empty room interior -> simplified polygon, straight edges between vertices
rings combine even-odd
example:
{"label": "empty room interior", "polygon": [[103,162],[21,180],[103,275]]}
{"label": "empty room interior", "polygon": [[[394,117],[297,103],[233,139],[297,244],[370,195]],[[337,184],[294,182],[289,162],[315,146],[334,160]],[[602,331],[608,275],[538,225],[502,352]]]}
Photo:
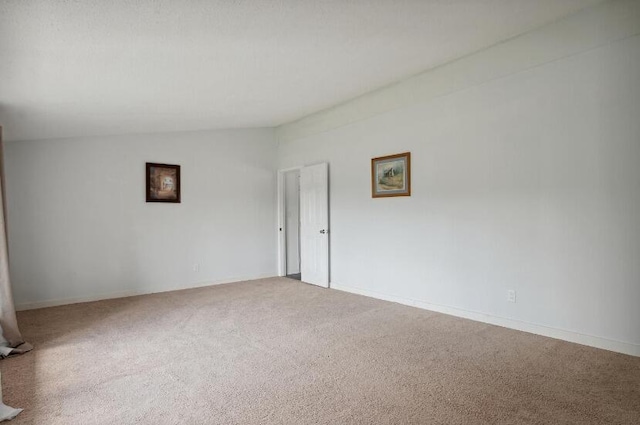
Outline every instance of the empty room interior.
{"label": "empty room interior", "polygon": [[640,0],[289,0],[137,1],[1,0],[0,11],[0,421],[23,424],[640,424]]}

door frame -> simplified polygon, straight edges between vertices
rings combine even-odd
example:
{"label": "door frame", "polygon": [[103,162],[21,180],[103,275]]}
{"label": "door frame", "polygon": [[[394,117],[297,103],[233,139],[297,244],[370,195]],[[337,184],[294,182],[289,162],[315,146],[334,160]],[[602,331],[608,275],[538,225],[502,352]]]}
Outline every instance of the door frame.
{"label": "door frame", "polygon": [[284,175],[288,172],[300,170],[305,166],[295,166],[278,170],[277,175],[277,225],[278,233],[277,237],[278,247],[278,276],[286,276],[287,267],[286,266],[287,257],[286,242],[286,202],[285,195],[286,197]]}

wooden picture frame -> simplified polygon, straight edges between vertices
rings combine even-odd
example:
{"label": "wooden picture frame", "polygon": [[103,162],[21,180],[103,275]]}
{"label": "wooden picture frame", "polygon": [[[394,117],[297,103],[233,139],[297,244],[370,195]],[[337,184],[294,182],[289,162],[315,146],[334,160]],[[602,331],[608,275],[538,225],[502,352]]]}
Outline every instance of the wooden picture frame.
{"label": "wooden picture frame", "polygon": [[409,151],[404,153],[372,158],[371,163],[372,198],[407,196],[411,196],[411,155]]}
{"label": "wooden picture frame", "polygon": [[180,166],[176,165],[153,163],[146,163],[146,202],[181,203],[180,178]]}

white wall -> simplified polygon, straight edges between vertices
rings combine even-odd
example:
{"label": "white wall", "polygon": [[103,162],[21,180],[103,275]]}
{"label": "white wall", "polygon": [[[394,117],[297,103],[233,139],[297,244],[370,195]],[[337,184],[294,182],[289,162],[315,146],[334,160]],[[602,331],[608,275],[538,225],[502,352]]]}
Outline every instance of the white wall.
{"label": "white wall", "polygon": [[[15,300],[19,308],[64,302],[161,291],[221,282],[276,275],[276,216],[275,140],[271,129],[194,132],[6,143],[6,159],[10,261]],[[182,204],[145,203],[145,162],[181,164]],[[194,271],[194,264],[199,264],[199,271]]]}
{"label": "white wall", "polygon": [[[405,82],[279,129],[279,168],[325,161],[330,162],[331,243],[332,287],[374,296],[623,352],[640,355],[640,35],[639,2],[615,2],[561,22]],[[371,199],[370,158],[405,151],[412,152],[412,197]],[[508,56],[524,43],[537,63],[521,53],[521,61]],[[516,304],[506,301],[509,288],[518,291]]]}
{"label": "white wall", "polygon": [[300,273],[299,230],[299,170],[293,170],[284,174],[285,196],[285,208],[286,246],[287,254],[286,271],[287,275]]}

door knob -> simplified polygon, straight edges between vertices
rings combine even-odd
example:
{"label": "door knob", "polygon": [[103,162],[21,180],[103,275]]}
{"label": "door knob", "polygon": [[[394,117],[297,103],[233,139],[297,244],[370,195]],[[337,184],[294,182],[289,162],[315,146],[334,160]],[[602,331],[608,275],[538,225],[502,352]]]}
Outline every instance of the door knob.
{"label": "door knob", "polygon": [[322,229],[321,231],[320,229],[320,234],[324,234],[328,233],[328,231],[324,229]]}

